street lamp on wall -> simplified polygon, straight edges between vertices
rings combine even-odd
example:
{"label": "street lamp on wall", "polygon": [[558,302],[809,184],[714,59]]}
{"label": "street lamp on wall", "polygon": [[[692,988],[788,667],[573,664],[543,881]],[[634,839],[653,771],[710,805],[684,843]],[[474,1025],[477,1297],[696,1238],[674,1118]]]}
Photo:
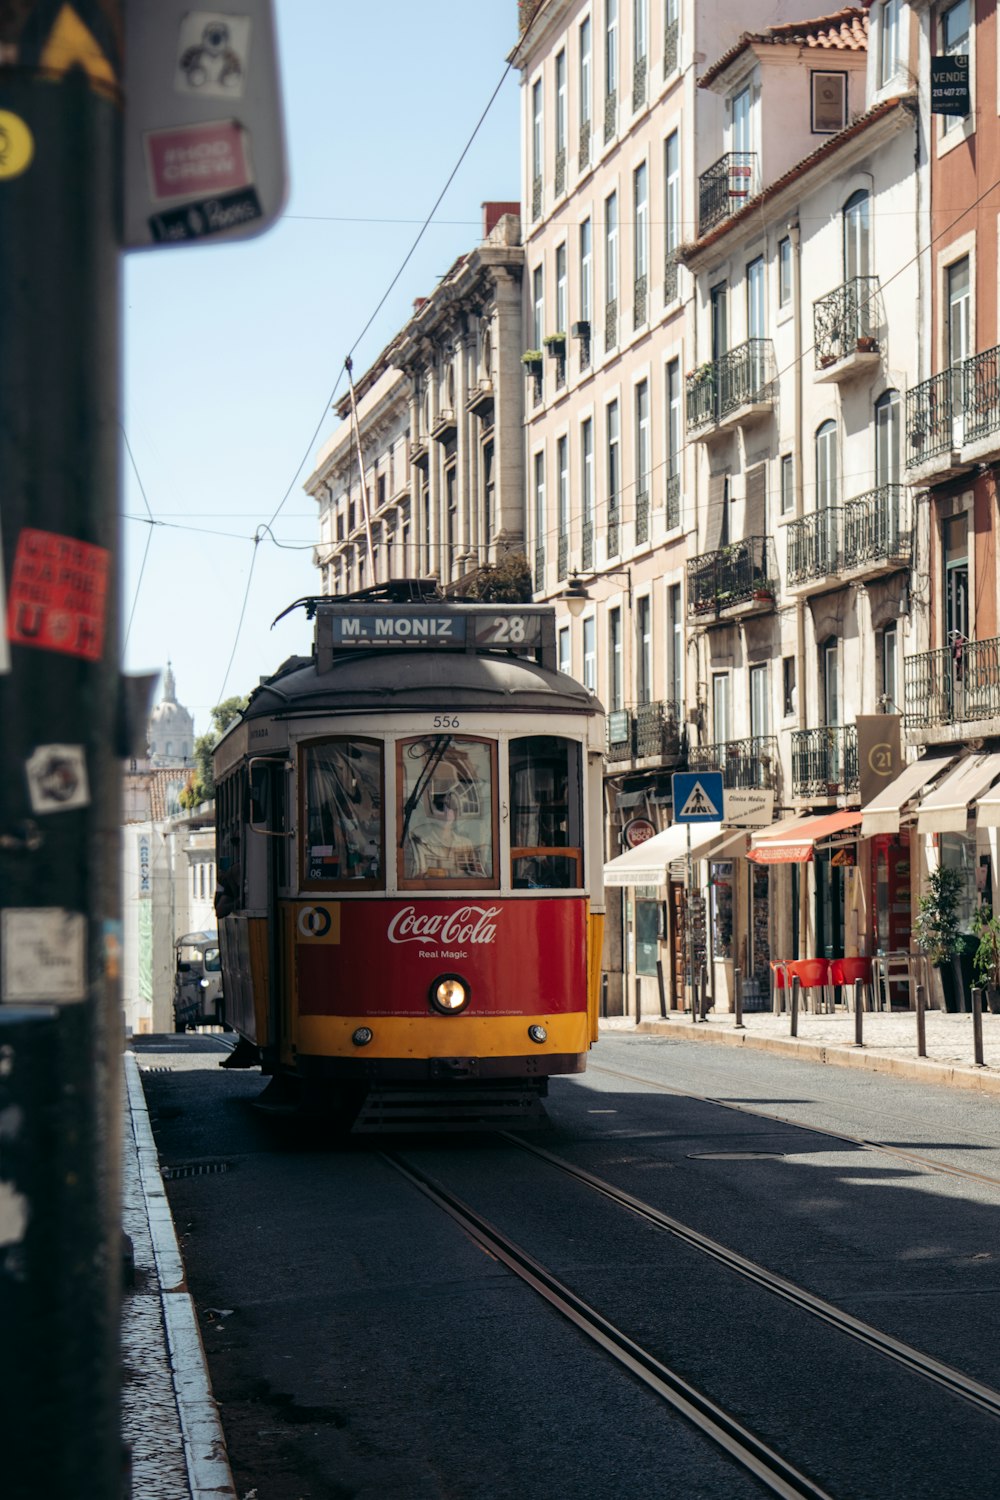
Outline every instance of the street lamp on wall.
{"label": "street lamp on wall", "polygon": [[591,597],[587,585],[594,582],[596,577],[625,579],[627,587],[627,600],[630,611],[633,605],[632,582],[630,569],[607,571],[594,575],[586,580],[576,572],[571,572],[565,588],[557,597],[558,601],[566,605],[567,610],[573,618],[579,618]]}

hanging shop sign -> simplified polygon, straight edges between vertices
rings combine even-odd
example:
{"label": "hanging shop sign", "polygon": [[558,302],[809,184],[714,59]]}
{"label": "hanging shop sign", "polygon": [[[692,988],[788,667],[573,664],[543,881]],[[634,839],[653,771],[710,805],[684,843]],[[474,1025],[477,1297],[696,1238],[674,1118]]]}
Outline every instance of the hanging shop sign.
{"label": "hanging shop sign", "polygon": [[635,848],[654,836],[656,830],[652,822],[646,818],[639,817],[633,819],[626,823],[622,831],[622,842],[628,848]]}
{"label": "hanging shop sign", "polygon": [[861,806],[865,807],[902,772],[901,732],[901,717],[897,714],[858,715],[856,721]]}

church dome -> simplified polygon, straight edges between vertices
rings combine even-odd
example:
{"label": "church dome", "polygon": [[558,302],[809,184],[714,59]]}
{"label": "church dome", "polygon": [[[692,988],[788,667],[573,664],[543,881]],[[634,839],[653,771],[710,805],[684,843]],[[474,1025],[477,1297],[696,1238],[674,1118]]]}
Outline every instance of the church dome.
{"label": "church dome", "polygon": [[175,680],[171,665],[168,661],[165,674],[162,700],[153,708],[148,721],[147,736],[150,762],[153,767],[181,766],[192,762],[194,753],[194,716],[177,701]]}

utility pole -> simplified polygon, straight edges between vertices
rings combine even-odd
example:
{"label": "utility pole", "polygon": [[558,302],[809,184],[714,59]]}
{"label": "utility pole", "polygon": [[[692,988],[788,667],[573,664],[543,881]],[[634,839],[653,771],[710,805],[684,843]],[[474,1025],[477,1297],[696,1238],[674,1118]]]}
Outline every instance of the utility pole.
{"label": "utility pole", "polygon": [[0,641],[0,1421],[4,1429],[1,1488],[9,1496],[116,1497],[125,1492],[119,1413],[121,1014],[118,988],[120,789],[118,734],[119,290],[120,286],[122,0],[0,0],[0,511],[6,626]]}

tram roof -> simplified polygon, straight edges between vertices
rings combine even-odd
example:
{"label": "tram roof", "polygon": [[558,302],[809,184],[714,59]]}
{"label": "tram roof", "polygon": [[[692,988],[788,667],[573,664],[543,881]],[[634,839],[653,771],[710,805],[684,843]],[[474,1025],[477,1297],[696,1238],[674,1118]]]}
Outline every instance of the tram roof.
{"label": "tram roof", "polygon": [[338,652],[324,671],[319,671],[316,659],[293,658],[254,691],[242,719],[323,712],[458,708],[487,712],[548,711],[591,715],[603,712],[596,696],[571,677],[521,657],[495,651],[470,653],[429,649],[419,651],[386,647],[378,651]]}

